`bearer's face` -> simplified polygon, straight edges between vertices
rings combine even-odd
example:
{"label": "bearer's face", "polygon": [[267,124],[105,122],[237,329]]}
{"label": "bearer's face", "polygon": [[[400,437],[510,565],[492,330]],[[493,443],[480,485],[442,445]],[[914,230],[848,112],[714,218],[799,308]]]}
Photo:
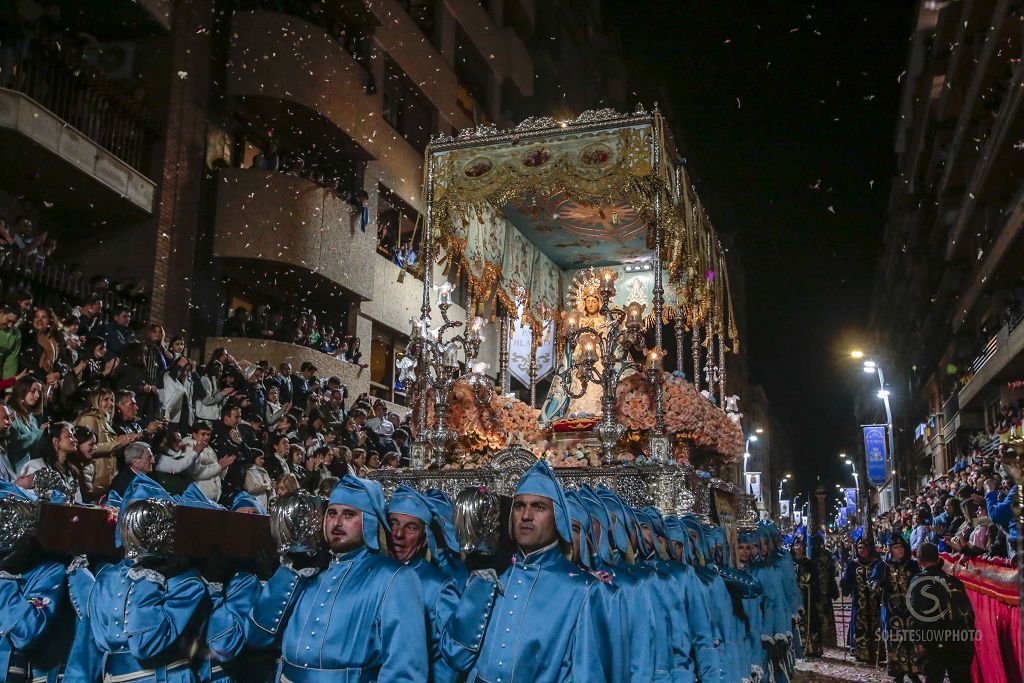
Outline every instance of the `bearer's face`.
{"label": "bearer's face", "polygon": [[425,526],[422,520],[411,515],[400,513],[392,513],[388,515],[392,545],[392,558],[399,562],[406,562],[413,558],[424,547],[426,540]]}
{"label": "bearer's face", "polygon": [[331,550],[335,552],[347,552],[363,546],[362,511],[352,507],[344,505],[335,504],[328,507],[324,520],[324,536]]}
{"label": "bearer's face", "polygon": [[580,523],[574,519],[572,522],[572,562],[577,564],[580,562],[581,554],[581,535],[582,531]]}
{"label": "bearer's face", "polygon": [[738,560],[745,563],[750,561],[751,555],[751,545],[744,543],[740,543],[737,547]]}
{"label": "bearer's face", "polygon": [[556,529],[553,504],[550,498],[531,494],[516,495],[513,501],[512,518],[513,534],[516,542],[526,553],[548,546],[556,540]]}

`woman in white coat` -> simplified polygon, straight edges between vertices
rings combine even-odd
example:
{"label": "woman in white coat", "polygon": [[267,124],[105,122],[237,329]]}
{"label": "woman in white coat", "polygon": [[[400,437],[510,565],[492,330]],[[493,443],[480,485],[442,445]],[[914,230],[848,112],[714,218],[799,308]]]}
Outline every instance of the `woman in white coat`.
{"label": "woman in white coat", "polygon": [[159,390],[160,401],[163,408],[163,416],[167,421],[170,428],[182,434],[189,434],[193,420],[194,388],[192,377],[192,364],[187,358],[179,357],[164,375],[163,380],[163,385]]}

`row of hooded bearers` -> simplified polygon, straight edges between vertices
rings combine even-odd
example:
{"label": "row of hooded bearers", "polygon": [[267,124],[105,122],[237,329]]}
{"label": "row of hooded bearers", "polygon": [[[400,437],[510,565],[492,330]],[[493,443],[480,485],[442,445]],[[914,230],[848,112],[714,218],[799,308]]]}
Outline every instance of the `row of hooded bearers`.
{"label": "row of hooded bearers", "polygon": [[[564,490],[543,460],[525,472],[513,496],[509,527],[516,552],[502,566],[460,555],[451,501],[437,489],[424,494],[401,485],[387,502],[378,482],[344,476],[326,501],[300,492],[287,504],[307,528],[315,524],[320,549],[302,541],[302,529],[273,530],[282,553],[276,568],[265,562],[187,561],[168,551],[167,525],[176,504],[215,507],[196,488],[175,499],[143,474],[136,478],[118,503],[117,540],[124,544],[124,560],[100,566],[82,556],[64,563],[40,550],[30,523],[31,495],[11,485],[1,491],[0,666],[8,681],[90,682],[285,681],[292,683],[511,682],[787,681],[800,646],[793,636],[801,608],[792,561],[773,528],[765,525],[740,537],[739,556],[734,563],[722,528],[704,526],[693,516],[666,517],[653,507],[634,509],[605,487]],[[243,495],[234,504],[239,512],[266,514],[254,500]]]}

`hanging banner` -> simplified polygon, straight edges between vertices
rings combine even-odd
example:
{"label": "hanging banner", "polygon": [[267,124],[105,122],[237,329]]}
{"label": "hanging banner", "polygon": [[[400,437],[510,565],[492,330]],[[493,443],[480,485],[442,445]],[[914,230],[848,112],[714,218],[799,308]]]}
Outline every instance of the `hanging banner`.
{"label": "hanging banner", "polygon": [[844,507],[840,509],[838,518],[837,523],[838,521],[838,526],[842,527],[846,526],[848,522],[847,513],[847,508]]}
{"label": "hanging banner", "polygon": [[845,495],[847,514],[852,517],[857,514],[857,489],[852,487],[844,489]]}
{"label": "hanging banner", "polygon": [[876,487],[884,485],[887,479],[887,425],[862,425],[863,430],[866,464],[867,479],[869,484]]}
{"label": "hanging banner", "polygon": [[747,472],[745,475],[745,491],[759,502],[763,502],[762,493],[762,488],[761,483],[762,481],[760,472]]}
{"label": "hanging banner", "polygon": [[[530,386],[529,372],[532,338],[531,326],[521,325],[523,308],[520,304],[516,318],[513,324],[509,348],[509,371],[515,379],[524,385]],[[554,340],[553,325],[547,320],[543,325],[543,337],[537,351],[537,377],[538,381],[547,376],[554,368]]]}
{"label": "hanging banner", "polygon": [[780,518],[786,518],[790,516],[790,500],[780,500]]}

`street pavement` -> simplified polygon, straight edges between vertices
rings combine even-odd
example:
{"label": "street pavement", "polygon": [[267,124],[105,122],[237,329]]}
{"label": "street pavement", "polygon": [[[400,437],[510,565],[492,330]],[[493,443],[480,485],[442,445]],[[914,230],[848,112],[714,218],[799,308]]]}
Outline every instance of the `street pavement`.
{"label": "street pavement", "polygon": [[812,661],[798,660],[796,666],[797,672],[794,677],[793,683],[830,683],[838,681],[852,681],[874,683],[884,683],[892,680],[887,674],[884,666],[874,667],[856,661],[849,655],[844,656],[843,650],[836,648],[827,648],[824,657]]}

